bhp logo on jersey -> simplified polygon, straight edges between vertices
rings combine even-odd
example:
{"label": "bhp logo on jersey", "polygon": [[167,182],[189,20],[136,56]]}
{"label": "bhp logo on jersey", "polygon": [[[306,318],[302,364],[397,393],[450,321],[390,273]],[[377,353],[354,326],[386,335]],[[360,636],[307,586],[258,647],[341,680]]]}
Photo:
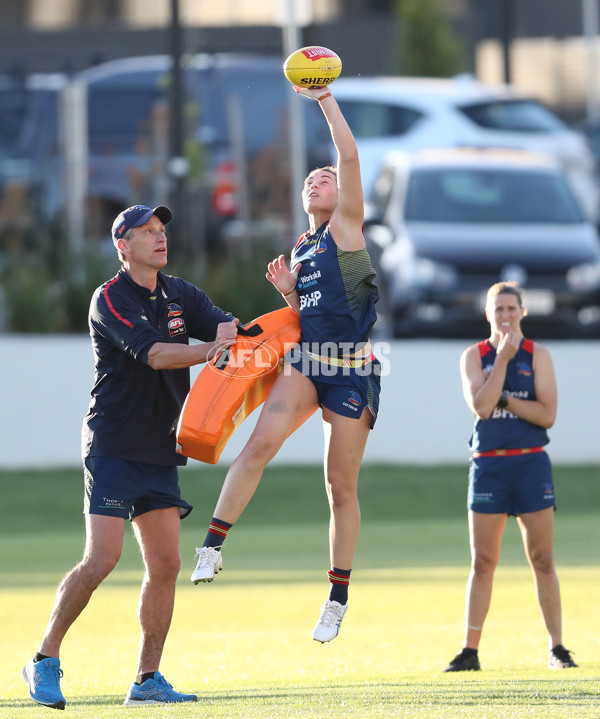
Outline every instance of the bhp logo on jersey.
{"label": "bhp logo on jersey", "polygon": [[304,295],[300,298],[300,310],[305,309],[303,308],[318,306],[320,299],[322,295],[320,291],[316,290],[317,291]]}

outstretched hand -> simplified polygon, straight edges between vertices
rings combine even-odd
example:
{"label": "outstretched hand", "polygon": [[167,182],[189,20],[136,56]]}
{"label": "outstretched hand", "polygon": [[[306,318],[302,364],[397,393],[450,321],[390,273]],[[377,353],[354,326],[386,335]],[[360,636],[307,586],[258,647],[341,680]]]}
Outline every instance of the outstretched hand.
{"label": "outstretched hand", "polygon": [[325,94],[331,91],[330,90],[329,86],[307,87],[300,87],[294,85],[293,88],[296,93],[300,94],[312,99],[317,100]]}

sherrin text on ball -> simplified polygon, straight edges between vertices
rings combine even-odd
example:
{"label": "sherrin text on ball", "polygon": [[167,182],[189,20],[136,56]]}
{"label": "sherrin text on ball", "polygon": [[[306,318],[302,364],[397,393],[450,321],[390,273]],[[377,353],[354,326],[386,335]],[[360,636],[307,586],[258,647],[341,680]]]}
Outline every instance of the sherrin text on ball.
{"label": "sherrin text on ball", "polygon": [[293,85],[301,87],[319,87],[329,85],[341,75],[342,63],[340,57],[330,49],[320,46],[308,46],[299,49],[289,55],[282,66],[285,76]]}

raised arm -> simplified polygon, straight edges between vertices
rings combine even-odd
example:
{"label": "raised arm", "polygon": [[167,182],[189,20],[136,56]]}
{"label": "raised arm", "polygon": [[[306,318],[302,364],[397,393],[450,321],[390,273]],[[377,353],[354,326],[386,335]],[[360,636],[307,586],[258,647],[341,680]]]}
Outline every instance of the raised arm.
{"label": "raised arm", "polygon": [[463,395],[467,405],[475,415],[483,419],[489,418],[501,395],[506,372],[506,363],[498,362],[494,364],[496,371],[493,378],[482,369],[477,345],[472,345],[461,355],[460,367]]}
{"label": "raised arm", "polygon": [[365,244],[362,232],[364,217],[364,204],[358,151],[355,139],[330,89],[325,87],[312,89],[295,87],[294,89],[301,94],[317,100],[328,124],[332,140],[337,152],[337,169],[338,203],[330,221],[331,232],[340,249],[350,250],[363,249]]}

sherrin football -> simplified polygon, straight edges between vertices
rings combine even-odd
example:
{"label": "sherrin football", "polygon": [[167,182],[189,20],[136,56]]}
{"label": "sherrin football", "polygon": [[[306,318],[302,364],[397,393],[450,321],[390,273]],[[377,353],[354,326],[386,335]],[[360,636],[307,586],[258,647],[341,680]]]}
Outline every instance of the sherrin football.
{"label": "sherrin football", "polygon": [[317,87],[329,85],[338,78],[342,70],[342,63],[340,57],[330,49],[320,46],[308,46],[297,50],[288,56],[283,65],[283,69],[285,76],[293,85],[301,87]]}

